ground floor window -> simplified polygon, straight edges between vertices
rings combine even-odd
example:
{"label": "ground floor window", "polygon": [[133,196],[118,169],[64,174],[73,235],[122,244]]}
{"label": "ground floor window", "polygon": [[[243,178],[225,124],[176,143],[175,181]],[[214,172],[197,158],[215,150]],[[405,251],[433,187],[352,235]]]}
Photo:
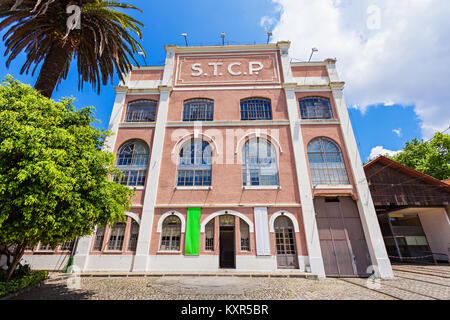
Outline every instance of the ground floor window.
{"label": "ground floor window", "polygon": [[208,223],[205,227],[205,251],[214,251],[214,230],[215,226],[214,219],[208,222]]}
{"label": "ground floor window", "polygon": [[124,223],[115,223],[111,229],[107,246],[107,250],[112,250],[117,251],[115,250],[121,251],[123,246],[126,224]]}
{"label": "ground floor window", "polygon": [[250,239],[249,226],[243,219],[239,219],[240,221],[240,233],[241,251],[250,251]]}
{"label": "ground floor window", "polygon": [[180,251],[181,233],[181,222],[179,218],[175,215],[171,215],[164,220],[162,229],[161,240],[160,251]]}

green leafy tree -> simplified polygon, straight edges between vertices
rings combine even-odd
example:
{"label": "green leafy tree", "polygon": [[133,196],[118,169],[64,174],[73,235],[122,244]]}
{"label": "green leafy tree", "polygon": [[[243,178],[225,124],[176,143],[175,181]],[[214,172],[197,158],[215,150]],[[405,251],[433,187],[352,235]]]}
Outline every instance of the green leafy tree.
{"label": "green leafy tree", "polygon": [[[139,65],[133,55],[140,51],[145,52],[138,41],[131,35],[135,34],[142,40],[142,34],[140,28],[143,24],[119,10],[128,9],[140,10],[134,6],[116,1],[86,0],[4,0],[0,2],[0,31],[8,28],[3,37],[6,47],[7,67],[23,50],[26,54],[26,61],[19,72],[27,73],[34,64],[32,75],[43,61],[35,87],[39,91],[46,97],[50,97],[62,79],[66,79],[73,58],[76,58],[79,77],[79,89],[82,89],[84,82],[90,82],[99,93],[101,84],[106,85],[116,73],[122,81],[125,74],[131,70],[132,62]],[[80,12],[76,10],[72,8],[79,8]]]}
{"label": "green leafy tree", "polygon": [[113,181],[109,177],[122,174],[114,165],[115,154],[101,150],[110,132],[95,128],[91,125],[95,120],[92,106],[76,110],[72,104],[72,99],[63,99],[57,102],[47,98],[31,87],[20,83],[8,75],[0,87],[0,246],[2,253],[8,257],[8,279],[10,278],[28,245],[34,245],[40,242],[53,246],[82,236],[91,234],[96,226],[124,220],[124,211],[130,207],[130,198],[135,194],[132,190]]}
{"label": "green leafy tree", "polygon": [[431,176],[440,180],[450,179],[450,135],[437,132],[431,141],[420,141],[415,138],[410,142],[407,142],[402,152],[395,155],[392,159],[418,171]]}

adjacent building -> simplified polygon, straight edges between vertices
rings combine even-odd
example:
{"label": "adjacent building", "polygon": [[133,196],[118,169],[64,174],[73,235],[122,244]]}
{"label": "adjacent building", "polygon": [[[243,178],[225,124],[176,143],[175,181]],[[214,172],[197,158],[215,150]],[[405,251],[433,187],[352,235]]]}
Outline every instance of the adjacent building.
{"label": "adjacent building", "polygon": [[[108,142],[124,175],[114,179],[136,191],[132,207],[127,213],[127,222],[98,228],[93,235],[78,240],[74,264],[83,271],[218,271],[223,269],[241,271],[281,271],[293,270],[310,272],[319,276],[350,277],[366,276],[376,269],[382,277],[389,278],[393,275],[353,133],[343,94],[344,83],[339,78],[334,59],[317,62],[292,62],[288,55],[290,42],[279,42],[275,44],[256,45],[184,47],[167,46],[165,66],[134,68],[123,83],[118,86],[109,128],[114,134]],[[68,250],[36,246],[24,257],[37,268],[60,268],[67,259]]]}
{"label": "adjacent building", "polygon": [[399,261],[411,263],[420,262],[449,262],[450,248],[450,186],[446,183],[407,167],[386,157],[380,156],[364,166],[386,246],[388,254],[393,261]]}

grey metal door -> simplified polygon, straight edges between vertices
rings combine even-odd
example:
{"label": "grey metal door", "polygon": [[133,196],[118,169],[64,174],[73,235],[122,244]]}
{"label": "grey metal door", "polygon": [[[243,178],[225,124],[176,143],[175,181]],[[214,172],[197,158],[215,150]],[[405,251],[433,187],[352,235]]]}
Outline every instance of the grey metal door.
{"label": "grey metal door", "polygon": [[355,201],[348,197],[329,198],[317,197],[314,200],[320,242],[326,275],[330,277],[367,277],[367,267],[371,264],[367,246],[359,215]]}
{"label": "grey metal door", "polygon": [[275,238],[277,257],[277,262],[278,268],[294,269],[298,269],[298,258],[296,249],[295,232],[292,223],[290,219],[284,216],[281,216],[276,219],[274,224],[275,228]]}

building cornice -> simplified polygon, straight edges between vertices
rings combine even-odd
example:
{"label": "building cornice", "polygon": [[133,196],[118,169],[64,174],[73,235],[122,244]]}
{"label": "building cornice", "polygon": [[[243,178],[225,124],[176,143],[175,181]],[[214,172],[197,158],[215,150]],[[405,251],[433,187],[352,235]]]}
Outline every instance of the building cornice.
{"label": "building cornice", "polygon": [[129,91],[128,90],[128,87],[126,86],[115,86],[114,89],[116,93],[125,92]]}

